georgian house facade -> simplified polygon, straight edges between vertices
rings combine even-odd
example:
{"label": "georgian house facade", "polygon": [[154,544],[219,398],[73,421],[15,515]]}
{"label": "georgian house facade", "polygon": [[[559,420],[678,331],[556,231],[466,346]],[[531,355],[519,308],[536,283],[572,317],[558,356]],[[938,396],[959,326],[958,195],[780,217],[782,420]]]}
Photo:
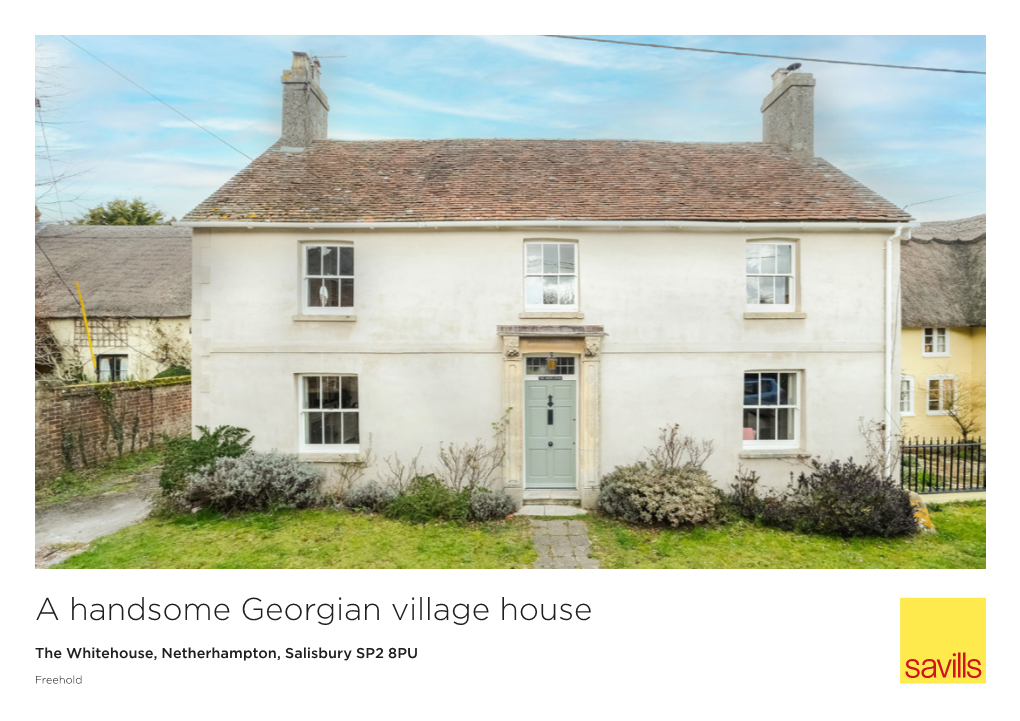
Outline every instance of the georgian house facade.
{"label": "georgian house facade", "polygon": [[441,443],[460,443],[491,435],[492,424],[507,415],[507,451],[501,483],[518,500],[526,490],[557,490],[593,506],[602,474],[640,459],[667,423],[716,445],[706,469],[724,486],[741,465],[755,469],[769,485],[785,485],[800,456],[861,457],[865,452],[857,421],[895,418],[900,379],[898,291],[900,238],[911,223],[908,215],[812,154],[812,76],[778,70],[763,108],[765,142],[699,143],[599,140],[453,140],[335,141],[326,139],[328,104],[315,66],[296,52],[293,67],[284,73],[283,138],[183,219],[193,230],[193,412],[195,425],[235,424],[252,430],[256,448],[294,452],[327,468],[358,460],[370,442],[375,455],[429,460]]}

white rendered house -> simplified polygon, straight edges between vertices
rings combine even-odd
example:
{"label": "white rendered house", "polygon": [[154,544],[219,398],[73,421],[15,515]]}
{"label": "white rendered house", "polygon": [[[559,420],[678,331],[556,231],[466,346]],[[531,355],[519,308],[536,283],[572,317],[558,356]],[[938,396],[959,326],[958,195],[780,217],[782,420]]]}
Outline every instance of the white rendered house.
{"label": "white rendered house", "polygon": [[667,423],[716,444],[706,468],[721,486],[730,482],[739,464],[755,469],[771,485],[785,485],[803,455],[843,458],[866,454],[857,421],[897,419],[899,239],[911,217],[812,153],[812,76],[780,70],[763,107],[765,142],[697,143],[597,140],[461,140],[335,141],[326,139],[328,104],[315,66],[301,53],[284,75],[283,138],[183,219],[193,230],[193,423],[204,425],[233,424],[251,429],[257,449],[280,449],[329,466],[357,459],[371,436],[375,455],[431,458],[440,444],[489,436],[491,424],[510,409],[503,487],[520,500],[525,489],[573,491],[585,506],[594,506],[602,474],[640,459]]}

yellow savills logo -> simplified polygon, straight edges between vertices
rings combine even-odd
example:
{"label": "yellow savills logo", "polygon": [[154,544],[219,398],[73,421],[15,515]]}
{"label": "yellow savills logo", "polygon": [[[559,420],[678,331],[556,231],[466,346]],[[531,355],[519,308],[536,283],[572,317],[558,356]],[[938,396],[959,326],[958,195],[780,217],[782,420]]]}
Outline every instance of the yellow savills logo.
{"label": "yellow savills logo", "polygon": [[900,683],[985,683],[986,673],[985,655],[986,647],[986,600],[982,598],[900,598]]}

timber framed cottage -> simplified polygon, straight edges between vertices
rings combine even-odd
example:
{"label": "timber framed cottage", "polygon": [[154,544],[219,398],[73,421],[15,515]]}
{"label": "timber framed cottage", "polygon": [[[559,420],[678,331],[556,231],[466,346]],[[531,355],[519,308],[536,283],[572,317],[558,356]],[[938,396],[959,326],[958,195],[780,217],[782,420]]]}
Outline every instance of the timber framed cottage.
{"label": "timber framed cottage", "polygon": [[460,443],[489,435],[491,425],[510,408],[502,486],[520,502],[526,490],[595,504],[602,474],[639,459],[667,423],[716,444],[706,468],[720,484],[728,483],[740,464],[755,469],[769,485],[786,485],[797,456],[864,456],[857,420],[897,421],[900,374],[898,293],[900,238],[912,218],[813,153],[813,77],[779,69],[762,107],[765,141],[730,143],[482,139],[347,141],[327,140],[328,103],[316,64],[302,52],[283,75],[283,132],[280,140],[184,218],[193,231],[193,412],[196,425],[235,424],[252,430],[257,449],[289,451],[328,467],[357,460],[371,439],[376,457],[430,455],[440,442]]}

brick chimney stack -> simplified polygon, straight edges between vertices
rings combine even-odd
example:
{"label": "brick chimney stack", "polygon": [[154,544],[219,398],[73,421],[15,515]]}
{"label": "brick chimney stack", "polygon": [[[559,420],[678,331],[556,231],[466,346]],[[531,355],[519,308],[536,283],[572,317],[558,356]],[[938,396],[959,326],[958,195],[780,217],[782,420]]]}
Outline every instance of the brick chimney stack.
{"label": "brick chimney stack", "polygon": [[313,60],[307,53],[294,51],[292,67],[284,72],[282,77],[283,89],[282,132],[281,141],[284,146],[302,148],[306,147],[316,140],[326,139],[327,135],[329,105],[325,94],[320,87],[319,82],[320,73],[317,61]]}
{"label": "brick chimney stack", "polygon": [[763,116],[763,141],[778,145],[795,157],[813,157],[813,97],[815,82],[812,74],[792,71],[782,68],[772,73],[773,89],[763,102],[761,109]]}

